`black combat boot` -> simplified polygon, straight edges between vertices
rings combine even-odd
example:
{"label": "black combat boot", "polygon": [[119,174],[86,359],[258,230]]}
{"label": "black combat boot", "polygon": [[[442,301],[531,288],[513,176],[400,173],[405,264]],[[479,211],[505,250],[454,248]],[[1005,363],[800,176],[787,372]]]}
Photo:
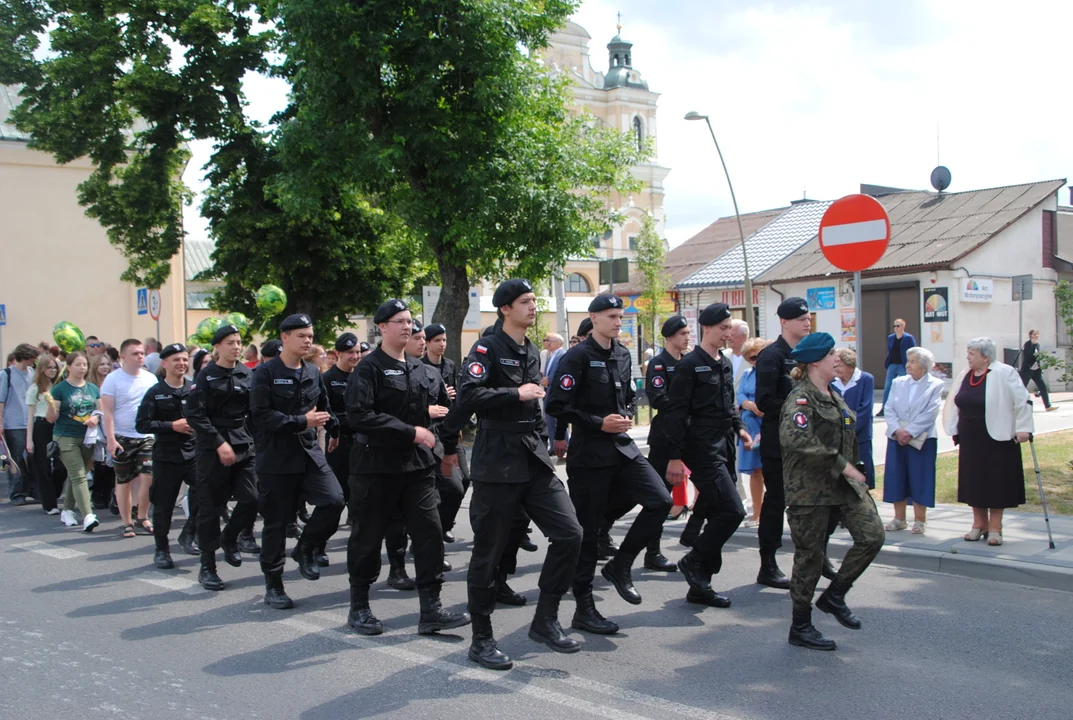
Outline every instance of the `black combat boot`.
{"label": "black combat boot", "polygon": [[320,579],[320,572],[314,557],[313,550],[301,537],[291,554],[291,558],[298,563],[300,573],[305,579],[313,581]]}
{"label": "black combat boot", "polygon": [[396,556],[395,554],[389,553],[389,574],[387,580],[388,585],[396,590],[405,591],[412,591],[416,589],[416,585],[413,579],[408,576],[405,565],[405,553],[400,553]]}
{"label": "black combat boot", "polygon": [[451,544],[457,542],[456,538],[451,530],[444,530],[442,535],[442,539],[445,544]]}
{"label": "black combat boot", "polygon": [[195,524],[188,520],[181,531],[177,539],[177,543],[187,555],[199,555],[200,551],[196,537],[196,531]]}
{"label": "black combat boot", "polygon": [[224,589],[224,584],[216,572],[215,553],[201,552],[201,566],[198,577],[198,581],[206,590],[215,591],[219,591]]}
{"label": "black combat boot", "polygon": [[691,587],[687,593],[686,600],[690,603],[704,605],[716,608],[727,608],[731,607],[731,600],[715,591],[711,588],[704,590],[698,590]]}
{"label": "black combat boot", "polygon": [[695,550],[691,550],[679,561],[677,566],[692,591],[703,593],[711,590],[711,574],[703,560]]}
{"label": "black combat boot", "polygon": [[835,642],[823,636],[813,625],[811,621],[811,608],[804,610],[795,609],[793,611],[793,621],[788,638],[790,644],[816,650],[833,651],[837,647]]}
{"label": "black combat boot", "polygon": [[450,572],[454,569],[451,563],[445,559],[444,559],[442,563],[442,572]]}
{"label": "black combat boot", "polygon": [[608,533],[601,533],[598,538],[598,560],[605,560],[614,556],[619,550],[618,546]]}
{"label": "black combat boot", "polygon": [[862,625],[860,621],[848,607],[845,602],[845,597],[850,587],[835,580],[827,588],[816,602],[816,607],[825,613],[833,615],[840,624],[849,629],[860,629]]}
{"label": "black combat boot", "polygon": [[303,525],[309,523],[311,516],[305,503],[304,502],[300,504],[297,514],[297,518]]}
{"label": "black combat boot", "polygon": [[469,659],[488,669],[499,670],[508,670],[512,668],[513,664],[510,658],[498,648],[492,629],[490,616],[477,614],[473,616],[473,630],[472,641],[468,655]]}
{"label": "black combat boot", "polygon": [[326,553],[326,548],[322,546],[321,547],[315,548],[313,552],[314,560],[317,566],[321,568],[330,566],[330,560]]}
{"label": "black combat boot", "polygon": [[249,529],[245,529],[238,535],[237,546],[240,552],[247,554],[256,555],[260,553],[261,549],[256,541],[252,531]]}
{"label": "black combat boot", "polygon": [[383,633],[384,627],[380,620],[372,613],[369,604],[369,585],[350,585],[350,609],[347,621],[348,625],[359,634],[366,635],[378,635]]}
{"label": "black combat boot", "polygon": [[281,572],[267,573],[265,577],[266,590],[264,598],[264,603],[276,609],[290,609],[294,607],[292,599],[287,595],[285,591]]}
{"label": "black combat boot", "polygon": [[821,572],[822,576],[828,580],[833,581],[837,575],[837,571],[829,557],[825,555]]}
{"label": "black combat boot", "polygon": [[297,523],[293,522],[287,524],[285,533],[287,538],[292,539],[296,539],[300,537],[301,531]]}
{"label": "black combat boot", "polygon": [[543,643],[556,652],[567,653],[574,653],[580,651],[580,644],[564,634],[558,619],[558,610],[562,595],[541,592],[539,597],[535,615],[529,630],[529,639]]}
{"label": "black combat boot", "polygon": [[761,567],[756,582],[759,584],[778,589],[788,590],[790,586],[790,581],[781,570],[776,561],[774,552],[761,554]]}
{"label": "black combat boot", "polygon": [[659,538],[649,544],[644,559],[644,568],[648,570],[662,572],[675,572],[677,569],[676,565],[663,555],[661,551]]}
{"label": "black combat boot", "polygon": [[444,609],[440,600],[440,587],[423,588],[419,589],[420,611],[418,633],[422,635],[432,634],[439,631],[457,628],[471,624],[471,619],[469,613],[454,613]]}
{"label": "black combat boot", "polygon": [[526,604],[527,598],[514,591],[508,584],[508,575],[502,572],[497,579],[496,596],[496,601],[507,605],[516,606],[522,606]]}
{"label": "black combat boot", "polygon": [[157,569],[173,569],[175,566],[170,554],[169,550],[165,549],[166,550],[156,550],[154,557],[154,564]]}
{"label": "black combat boot", "polygon": [[613,584],[619,595],[627,602],[634,605],[641,604],[642,598],[632,582],[631,567],[634,558],[626,555],[620,550],[611,560],[604,565],[601,573],[604,578]]}
{"label": "black combat boot", "polygon": [[225,562],[234,567],[239,567],[243,564],[241,554],[237,545],[237,540],[229,540],[225,537],[221,537],[221,547]]}
{"label": "black combat boot", "polygon": [[596,608],[592,590],[588,589],[582,593],[574,592],[577,606],[571,624],[572,628],[600,635],[610,635],[619,632],[619,626],[614,622],[603,617]]}

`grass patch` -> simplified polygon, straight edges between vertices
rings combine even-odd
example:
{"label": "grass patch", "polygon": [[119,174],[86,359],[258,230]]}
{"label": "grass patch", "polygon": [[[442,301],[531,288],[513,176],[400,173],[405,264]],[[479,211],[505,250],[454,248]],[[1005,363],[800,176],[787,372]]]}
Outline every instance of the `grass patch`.
{"label": "grass patch", "polygon": [[[1073,431],[1062,431],[1039,436],[1034,440],[1049,511],[1053,514],[1073,515]],[[957,504],[957,490],[958,452],[950,452],[938,455],[936,478],[936,502],[942,504]],[[1026,488],[1026,504],[1016,509],[1025,512],[1042,512],[1030,448],[1026,446],[1022,450]],[[877,487],[875,492],[876,498],[882,498],[882,468],[877,468]]]}

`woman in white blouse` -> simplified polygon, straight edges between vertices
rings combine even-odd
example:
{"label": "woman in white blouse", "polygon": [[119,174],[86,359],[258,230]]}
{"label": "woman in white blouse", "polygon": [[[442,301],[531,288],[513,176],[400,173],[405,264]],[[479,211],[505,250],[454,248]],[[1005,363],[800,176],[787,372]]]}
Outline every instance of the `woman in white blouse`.
{"label": "woman in white blouse", "polygon": [[894,504],[896,518],[885,527],[889,531],[898,531],[907,529],[907,503],[912,500],[914,513],[913,534],[925,534],[927,508],[935,506],[937,439],[936,421],[942,404],[943,382],[929,373],[935,363],[933,354],[924,348],[914,347],[907,351],[906,375],[894,380],[884,411],[887,441],[884,479],[883,500]]}
{"label": "woman in white blouse", "polygon": [[1030,398],[1015,368],[996,361],[997,351],[993,339],[982,337],[969,341],[967,355],[968,367],[959,374],[952,385],[943,412],[943,426],[959,445],[958,500],[973,507],[973,526],[963,539],[976,542],[985,536],[990,546],[1002,545],[1002,519],[1004,509],[1017,507],[1025,502],[1024,471],[1020,444],[1028,441],[1034,428]]}

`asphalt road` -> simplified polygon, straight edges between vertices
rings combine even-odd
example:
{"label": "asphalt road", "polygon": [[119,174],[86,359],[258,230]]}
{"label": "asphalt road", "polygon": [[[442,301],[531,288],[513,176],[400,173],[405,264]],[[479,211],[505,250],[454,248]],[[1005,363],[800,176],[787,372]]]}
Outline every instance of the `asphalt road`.
{"label": "asphalt road", "polygon": [[[636,571],[645,604],[629,607],[597,577],[601,611],[620,622],[623,632],[611,637],[580,636],[583,652],[560,656],[526,639],[532,608],[500,608],[493,617],[501,647],[518,661],[513,672],[497,673],[478,668],[466,660],[469,630],[430,639],[416,636],[417,596],[376,586],[372,604],[390,631],[376,639],[357,637],[346,628],[345,536],[340,532],[329,546],[332,563],[319,582],[302,581],[290,560],[285,578],[297,609],[277,612],[261,604],[262,578],[250,557],[239,570],[220,563],[227,590],[209,594],[196,585],[197,558],[175,555],[180,567],[165,573],[152,568],[152,538],[120,539],[111,515],[93,536],[66,530],[36,509],[0,507],[0,717],[30,720],[61,717],[146,719],[300,718],[308,720],[347,718],[576,718],[728,720],[802,718],[891,720],[912,717],[955,719],[1069,718],[1073,700],[1073,594],[874,566],[849,596],[865,627],[854,633],[817,612],[817,624],[840,644],[837,653],[821,653],[788,646],[789,600],[785,593],[754,585],[757,555],[751,548],[730,552],[716,586],[734,600],[730,610],[701,609],[685,603],[681,578]],[[448,546],[455,568],[443,590],[446,604],[459,608],[464,604],[468,543]],[[533,598],[545,541],[535,532],[541,551],[522,555],[515,588]],[[669,556],[677,560],[679,523],[664,536]],[[573,606],[568,596],[561,615],[568,621]],[[456,534],[469,539],[468,524],[463,521]]]}

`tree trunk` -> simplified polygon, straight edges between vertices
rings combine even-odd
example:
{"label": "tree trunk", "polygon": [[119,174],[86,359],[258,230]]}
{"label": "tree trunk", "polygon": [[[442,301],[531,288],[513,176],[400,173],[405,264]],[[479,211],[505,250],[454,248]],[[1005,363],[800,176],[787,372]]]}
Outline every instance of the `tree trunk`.
{"label": "tree trunk", "polygon": [[469,293],[470,287],[466,267],[449,263],[437,252],[437,262],[442,284],[441,295],[433,316],[433,322],[442,323],[445,327],[448,340],[445,356],[459,364],[469,349],[461,347],[461,336],[465,317],[469,309]]}

